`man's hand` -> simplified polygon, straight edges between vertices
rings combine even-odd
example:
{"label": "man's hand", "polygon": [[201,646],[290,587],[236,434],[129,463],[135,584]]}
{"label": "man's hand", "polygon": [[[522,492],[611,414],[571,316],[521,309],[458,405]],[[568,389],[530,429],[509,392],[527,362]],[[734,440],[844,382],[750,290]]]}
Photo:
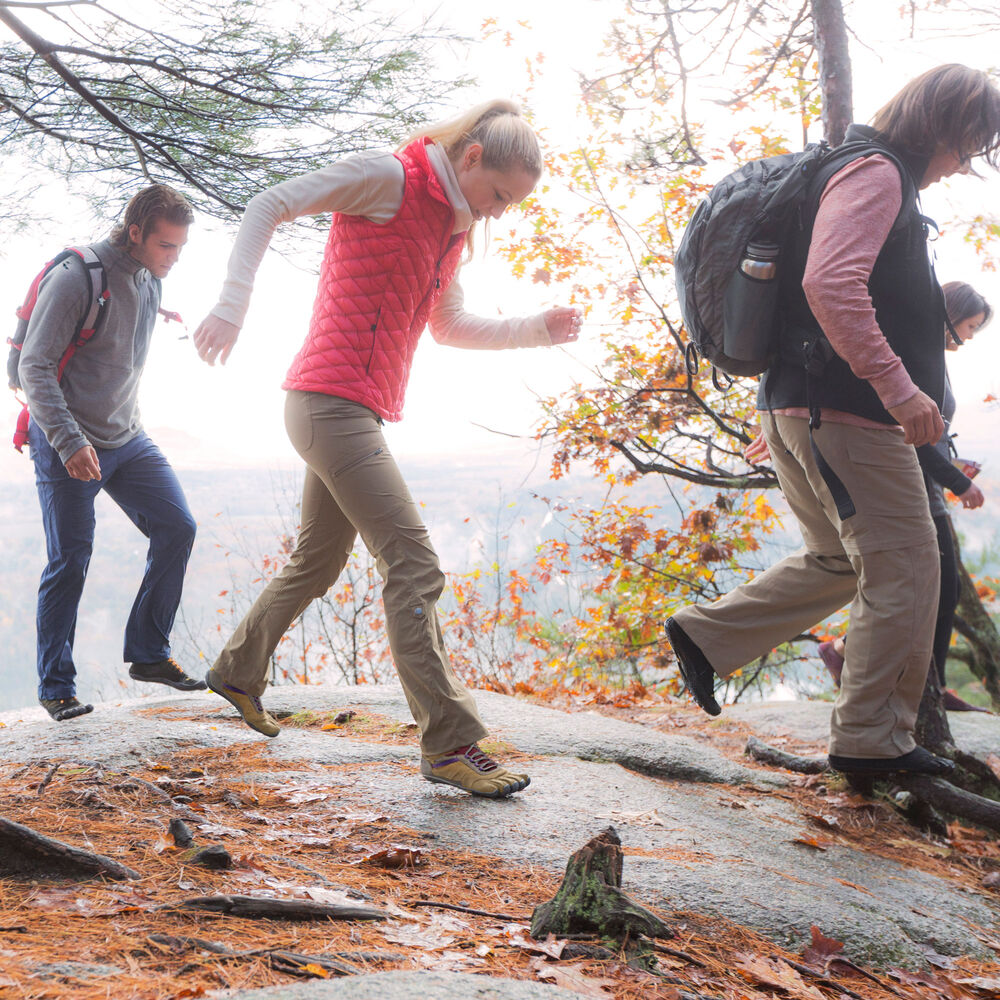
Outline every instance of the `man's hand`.
{"label": "man's hand", "polygon": [[582,316],[580,310],[570,307],[557,307],[548,310],[543,314],[548,334],[552,345],[557,345],[577,340],[582,324]]}
{"label": "man's hand", "polygon": [[65,463],[65,467],[70,477],[82,481],[99,480],[101,476],[100,466],[95,449],[91,445],[86,445],[73,454]]}
{"label": "man's hand", "polygon": [[976,509],[983,505],[985,498],[981,489],[972,482],[965,492],[958,495],[959,500],[966,509]]}
{"label": "man's hand", "polygon": [[200,323],[193,336],[193,342],[201,359],[214,367],[216,358],[224,365],[232,351],[240,332],[240,327],[211,314]]}
{"label": "man's hand", "polygon": [[918,447],[922,445],[936,443],[944,432],[943,420],[936,404],[923,391],[918,391],[915,395],[888,411],[904,430],[906,443]]}

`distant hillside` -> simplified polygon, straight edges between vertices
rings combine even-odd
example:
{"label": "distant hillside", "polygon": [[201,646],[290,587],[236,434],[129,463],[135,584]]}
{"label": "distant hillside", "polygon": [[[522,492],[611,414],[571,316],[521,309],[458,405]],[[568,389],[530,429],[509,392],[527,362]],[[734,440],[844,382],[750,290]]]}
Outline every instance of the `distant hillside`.
{"label": "distant hillside", "polygon": [[[546,506],[532,494],[599,501],[607,485],[588,476],[571,477],[554,484],[547,481],[547,468],[519,455],[501,453],[473,460],[461,456],[443,463],[401,461],[412,495],[421,506],[445,571],[462,572],[493,552],[494,535],[508,535],[507,554],[513,564],[529,560],[540,539],[554,530]],[[276,552],[280,534],[294,532],[302,470],[259,469],[178,470],[199,528],[174,637],[176,649],[190,648],[183,635],[190,630],[213,655],[228,635],[216,631],[224,601],[218,595],[236,584],[256,593],[251,568],[239,553],[255,556]],[[107,699],[139,690],[128,678],[122,660],[122,632],[144,568],[146,542],[116,506],[104,495],[99,498],[95,549],[80,610],[75,649],[80,697]],[[25,475],[18,475],[0,497],[0,516],[5,527],[5,565],[0,580],[0,711],[33,703],[36,696],[34,617],[37,582],[44,563],[44,540],[35,488]],[[649,482],[636,493],[644,503],[657,503],[657,484]],[[184,662],[190,672],[203,671],[208,664]]]}
{"label": "distant hillside", "polygon": [[[445,571],[462,572],[494,557],[497,540],[503,538],[507,561],[516,567],[528,564],[539,541],[560,531],[539,495],[599,504],[608,489],[604,480],[582,472],[554,483],[548,480],[546,460],[508,450],[481,457],[458,456],[444,460],[400,460],[413,496],[421,506]],[[276,552],[280,534],[294,532],[302,473],[300,469],[178,469],[199,527],[174,640],[177,651],[190,651],[192,635],[211,658],[229,635],[218,610],[227,603],[219,594],[239,586],[254,595],[260,588],[241,552],[253,556]],[[122,659],[122,631],[145,565],[145,540],[106,496],[98,504],[97,540],[79,617],[76,647],[81,697],[106,699],[140,692],[127,678]],[[5,566],[0,578],[0,711],[33,703],[36,695],[34,617],[36,585],[44,562],[44,543],[39,509],[27,459],[15,456],[17,465],[4,460],[7,486],[0,500],[0,516],[5,527]],[[1000,496],[987,467],[982,476],[985,491],[998,499],[977,512],[953,511],[960,530],[967,538],[966,557],[972,559],[995,538],[1000,527]],[[678,520],[679,513],[658,478],[649,476],[633,490],[633,503],[662,504],[664,519]],[[784,532],[769,540],[760,560],[765,565],[801,544],[790,515]],[[192,672],[202,672],[208,664],[191,662],[190,653],[184,664]]]}

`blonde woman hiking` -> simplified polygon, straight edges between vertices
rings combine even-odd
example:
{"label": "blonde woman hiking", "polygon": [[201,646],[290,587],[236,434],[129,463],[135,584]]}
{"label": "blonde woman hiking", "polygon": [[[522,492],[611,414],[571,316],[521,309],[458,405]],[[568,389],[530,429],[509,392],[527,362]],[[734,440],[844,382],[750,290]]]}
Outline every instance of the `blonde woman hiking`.
{"label": "blonde woman hiking", "polygon": [[550,346],[576,340],[582,319],[574,308],[555,308],[526,319],[483,319],[465,313],[457,272],[478,221],[495,219],[533,192],[543,166],[537,139],[515,104],[502,100],[485,103],[454,119],[428,127],[396,151],[367,151],[267,190],[250,201],[235,242],[220,300],[195,333],[194,343],[203,361],[225,363],[234,346],[249,305],[254,276],[278,224],[322,212],[334,213],[309,332],[284,381],[286,431],[307,466],[297,546],[284,570],[264,589],[206,676],[207,686],[234,705],[248,725],[270,738],[281,730],[262,705],[271,654],[290,624],[337,580],[359,535],[376,560],[382,579],[387,636],[402,687],[421,734],[421,775],[480,796],[502,798],[526,788],[530,779],[491,760],[476,744],[487,734],[472,697],[450,667],[435,607],[446,582],[422,519],[383,436],[383,423],[399,420],[414,352],[425,325],[440,344],[477,349]]}

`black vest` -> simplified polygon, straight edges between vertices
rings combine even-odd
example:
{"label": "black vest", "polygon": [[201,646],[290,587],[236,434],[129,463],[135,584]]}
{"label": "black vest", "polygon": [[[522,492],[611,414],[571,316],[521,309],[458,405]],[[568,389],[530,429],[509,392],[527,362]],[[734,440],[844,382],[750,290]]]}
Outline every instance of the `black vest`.
{"label": "black vest", "polygon": [[[945,312],[943,295],[933,271],[927,248],[928,222],[920,213],[917,201],[918,184],[927,166],[878,142],[875,131],[865,126],[851,125],[846,139],[872,139],[872,152],[890,156],[901,170],[903,201],[899,216],[876,260],[868,284],[879,327],[915,384],[939,405],[943,405],[945,380],[944,342]],[[764,373],[758,392],[757,409],[826,408],[838,410],[887,424],[896,424],[869,383],[853,375],[848,364],[832,351],[808,305],[802,283],[815,216],[823,190],[833,174],[847,164],[839,163],[830,171],[819,171],[804,207],[803,219],[781,278],[782,328],[776,362]]]}

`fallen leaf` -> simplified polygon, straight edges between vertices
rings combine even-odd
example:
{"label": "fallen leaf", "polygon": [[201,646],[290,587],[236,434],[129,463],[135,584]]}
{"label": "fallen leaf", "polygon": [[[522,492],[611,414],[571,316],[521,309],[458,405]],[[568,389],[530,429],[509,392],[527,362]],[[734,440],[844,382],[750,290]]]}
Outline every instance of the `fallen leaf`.
{"label": "fallen leaf", "polygon": [[840,827],[839,821],[836,815],[830,814],[807,814],[807,818],[818,825],[831,829],[836,829]]}
{"label": "fallen leaf", "polygon": [[456,936],[437,931],[433,928],[426,928],[416,923],[409,923],[401,925],[392,922],[395,926],[389,926],[383,929],[383,935],[387,942],[431,950],[442,949],[454,943]]}
{"label": "fallen leaf", "polygon": [[597,1000],[607,1000],[610,995],[605,988],[612,990],[619,985],[616,980],[600,977],[592,977],[583,972],[584,962],[568,964],[550,964],[540,957],[533,960],[529,966],[539,979],[550,980],[557,986]]}
{"label": "fallen leaf", "polygon": [[422,965],[438,970],[447,971],[460,971],[472,967],[481,967],[487,964],[484,959],[458,951],[445,951],[437,954],[424,954],[417,957]]}
{"label": "fallen leaf", "polygon": [[812,941],[803,951],[803,959],[810,964],[819,964],[825,966],[829,961],[831,957],[836,955],[844,949],[844,943],[838,940],[824,936],[816,924],[810,927]]}
{"label": "fallen leaf", "polygon": [[612,811],[607,813],[596,814],[596,818],[610,820],[616,822],[642,826],[655,826],[666,827],[666,823],[653,808],[652,810],[641,812]]}
{"label": "fallen leaf", "polygon": [[560,959],[567,942],[563,940],[558,940],[551,932],[544,941],[538,941],[519,935],[510,935],[510,942],[517,947],[530,952],[547,955],[556,960]]}
{"label": "fallen leaf", "polygon": [[742,954],[736,967],[754,981],[783,990],[794,997],[804,1000],[825,1000],[824,996],[817,988],[807,985],[797,971],[781,960],[770,960],[761,956]]}
{"label": "fallen leaf", "polygon": [[808,837],[801,837],[793,839],[792,843],[799,844],[812,848],[819,851],[826,851],[827,847],[816,838]]}
{"label": "fallen leaf", "polygon": [[411,848],[399,846],[395,846],[363,857],[358,863],[393,870],[407,868],[413,869],[422,863],[420,849]]}

